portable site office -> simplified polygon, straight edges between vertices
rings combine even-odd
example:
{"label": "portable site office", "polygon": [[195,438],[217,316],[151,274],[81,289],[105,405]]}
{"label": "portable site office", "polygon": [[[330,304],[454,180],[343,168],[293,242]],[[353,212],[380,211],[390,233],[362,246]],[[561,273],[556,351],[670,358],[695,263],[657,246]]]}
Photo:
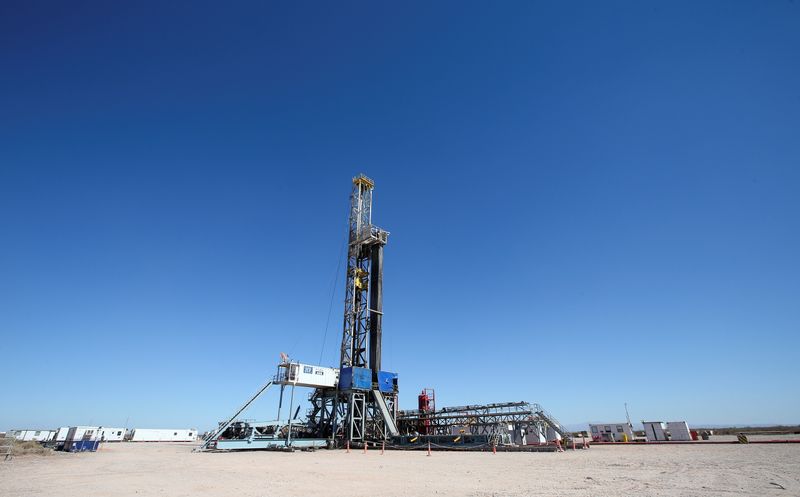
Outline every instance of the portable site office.
{"label": "portable site office", "polygon": [[191,442],[196,441],[198,433],[196,429],[147,429],[137,428],[132,430],[130,435],[129,440],[133,442]]}

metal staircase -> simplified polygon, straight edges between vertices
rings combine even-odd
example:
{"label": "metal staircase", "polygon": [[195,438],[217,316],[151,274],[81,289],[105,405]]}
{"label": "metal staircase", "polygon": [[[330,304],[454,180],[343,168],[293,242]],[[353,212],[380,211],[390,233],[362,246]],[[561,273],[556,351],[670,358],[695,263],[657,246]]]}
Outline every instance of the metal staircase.
{"label": "metal staircase", "polygon": [[571,439],[572,437],[571,433],[566,430],[560,422],[540,405],[538,404],[533,404],[534,412],[551,428],[564,440]]}
{"label": "metal staircase", "polygon": [[203,439],[203,443],[198,447],[192,451],[201,451],[207,449],[210,444],[218,439],[218,438],[237,418],[245,410],[261,395],[274,383],[271,379],[263,386],[244,404],[225,422],[220,424],[218,428],[209,434]]}

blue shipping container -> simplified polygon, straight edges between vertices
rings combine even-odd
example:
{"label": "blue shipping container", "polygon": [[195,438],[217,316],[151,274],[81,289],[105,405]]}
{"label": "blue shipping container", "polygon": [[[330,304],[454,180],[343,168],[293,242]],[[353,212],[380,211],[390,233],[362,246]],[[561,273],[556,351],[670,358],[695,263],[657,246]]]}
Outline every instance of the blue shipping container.
{"label": "blue shipping container", "polygon": [[371,390],[372,386],[372,373],[370,369],[358,367],[348,367],[340,369],[339,386],[339,390],[348,390],[352,389],[359,390]]}
{"label": "blue shipping container", "polygon": [[96,451],[100,442],[95,440],[83,440],[77,441],[67,442],[64,447],[66,451],[73,452],[85,452],[87,451],[92,452]]}
{"label": "blue shipping container", "polygon": [[397,383],[397,373],[388,372],[384,371],[378,371],[378,387],[381,392],[390,393],[396,391]]}

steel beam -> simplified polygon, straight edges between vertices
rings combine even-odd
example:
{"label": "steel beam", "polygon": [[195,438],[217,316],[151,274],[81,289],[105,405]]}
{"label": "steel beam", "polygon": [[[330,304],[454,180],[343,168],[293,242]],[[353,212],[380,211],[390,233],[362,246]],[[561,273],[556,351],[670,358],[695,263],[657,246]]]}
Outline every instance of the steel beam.
{"label": "steel beam", "polygon": [[369,292],[370,301],[369,310],[369,365],[372,371],[373,383],[378,381],[378,373],[381,369],[382,316],[382,297],[383,273],[382,269],[383,263],[383,245],[379,243],[371,247],[370,287]]}

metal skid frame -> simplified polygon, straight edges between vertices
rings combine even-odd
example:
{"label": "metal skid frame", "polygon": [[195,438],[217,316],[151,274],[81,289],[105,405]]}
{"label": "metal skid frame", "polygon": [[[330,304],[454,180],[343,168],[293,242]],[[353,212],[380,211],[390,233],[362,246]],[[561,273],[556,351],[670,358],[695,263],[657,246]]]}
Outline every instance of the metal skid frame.
{"label": "metal skid frame", "polygon": [[509,402],[478,405],[448,407],[433,411],[409,410],[400,411],[397,418],[398,423],[401,433],[408,435],[418,433],[421,427],[425,427],[430,435],[451,435],[454,428],[463,427],[472,435],[488,435],[497,442],[505,431],[503,426],[512,425],[516,428],[534,427],[541,431],[549,426],[565,439],[569,435],[556,420],[537,404],[533,404],[526,402]]}

